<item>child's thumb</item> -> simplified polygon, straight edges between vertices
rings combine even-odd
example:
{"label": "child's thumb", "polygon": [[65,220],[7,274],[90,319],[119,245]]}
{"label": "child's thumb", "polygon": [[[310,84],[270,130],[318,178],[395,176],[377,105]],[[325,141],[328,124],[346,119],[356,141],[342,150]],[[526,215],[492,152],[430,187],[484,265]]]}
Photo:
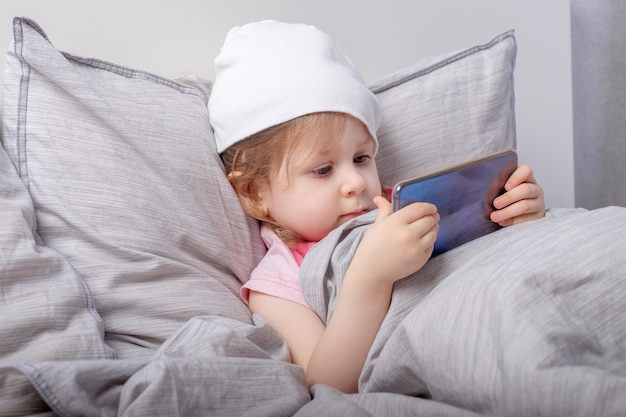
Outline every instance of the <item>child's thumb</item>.
{"label": "child's thumb", "polygon": [[376,221],[381,220],[387,217],[393,213],[393,209],[392,205],[388,200],[381,196],[376,196],[373,200],[379,210]]}

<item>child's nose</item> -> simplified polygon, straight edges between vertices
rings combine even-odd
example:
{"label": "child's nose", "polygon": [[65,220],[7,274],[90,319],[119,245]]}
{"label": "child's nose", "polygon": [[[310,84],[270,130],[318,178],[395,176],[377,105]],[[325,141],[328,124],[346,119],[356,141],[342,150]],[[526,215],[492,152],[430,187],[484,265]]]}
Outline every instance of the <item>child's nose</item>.
{"label": "child's nose", "polygon": [[353,168],[344,174],[342,186],[342,194],[345,196],[349,196],[360,193],[365,187],[365,180],[361,173],[357,170]]}

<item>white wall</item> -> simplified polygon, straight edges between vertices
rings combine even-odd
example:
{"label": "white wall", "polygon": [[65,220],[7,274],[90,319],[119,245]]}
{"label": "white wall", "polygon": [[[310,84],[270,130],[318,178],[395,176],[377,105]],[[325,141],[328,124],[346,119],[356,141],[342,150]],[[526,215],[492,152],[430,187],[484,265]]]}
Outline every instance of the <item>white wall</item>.
{"label": "white wall", "polygon": [[[76,0],[3,0],[0,4],[0,47],[4,49],[10,42],[12,17],[18,15],[32,17],[43,27],[54,44],[61,50],[94,57],[172,77],[193,74],[208,78],[213,78],[212,60],[217,54],[228,29],[233,26],[266,18],[310,23],[329,33],[361,69],[366,80],[371,81],[410,64],[424,57],[439,54],[485,42],[505,30],[515,29],[518,43],[516,78],[516,101],[518,144],[521,162],[531,164],[546,193],[546,202],[549,207],[574,207],[569,1],[563,0],[440,0],[436,1],[404,0],[365,1],[357,0],[308,0],[304,1],[254,0],[110,0],[103,2]],[[4,66],[4,53],[0,65]]]}

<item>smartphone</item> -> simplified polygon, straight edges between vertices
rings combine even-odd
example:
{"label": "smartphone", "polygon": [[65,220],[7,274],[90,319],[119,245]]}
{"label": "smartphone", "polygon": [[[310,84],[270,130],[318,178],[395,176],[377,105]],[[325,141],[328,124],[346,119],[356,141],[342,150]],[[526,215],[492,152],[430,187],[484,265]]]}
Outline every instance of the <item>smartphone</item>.
{"label": "smartphone", "polygon": [[513,150],[505,150],[425,175],[405,180],[395,185],[392,192],[392,200],[394,212],[414,202],[429,202],[436,206],[440,217],[438,234],[432,257],[436,256],[477,238],[499,229],[499,225],[491,221],[489,216],[494,211],[493,200],[504,192],[504,184],[518,166],[517,153]]}

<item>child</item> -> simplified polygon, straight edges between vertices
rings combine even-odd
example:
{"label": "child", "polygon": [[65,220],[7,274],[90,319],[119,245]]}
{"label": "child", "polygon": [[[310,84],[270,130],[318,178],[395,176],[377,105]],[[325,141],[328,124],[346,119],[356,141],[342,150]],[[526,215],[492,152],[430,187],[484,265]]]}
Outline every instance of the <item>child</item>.
{"label": "child", "polygon": [[[269,251],[242,289],[242,295],[253,312],[265,318],[288,344],[293,364],[302,365],[309,385],[324,383],[346,392],[356,392],[359,375],[374,338],[388,310],[394,283],[421,268],[430,257],[437,234],[439,217],[434,205],[416,202],[393,214],[390,202],[384,197],[374,158],[378,147],[376,133],[381,118],[378,100],[366,87],[352,63],[325,34],[311,26],[264,21],[231,30],[215,63],[216,78],[209,104],[211,121],[228,176],[246,212],[262,222],[261,234]],[[376,209],[379,214],[364,236],[346,273],[334,312],[326,326],[309,307],[298,282],[298,269],[307,250],[336,227],[362,214]],[[496,199],[492,220],[507,225],[544,216],[543,192],[536,183],[531,169],[523,165],[509,179],[506,193]]]}

